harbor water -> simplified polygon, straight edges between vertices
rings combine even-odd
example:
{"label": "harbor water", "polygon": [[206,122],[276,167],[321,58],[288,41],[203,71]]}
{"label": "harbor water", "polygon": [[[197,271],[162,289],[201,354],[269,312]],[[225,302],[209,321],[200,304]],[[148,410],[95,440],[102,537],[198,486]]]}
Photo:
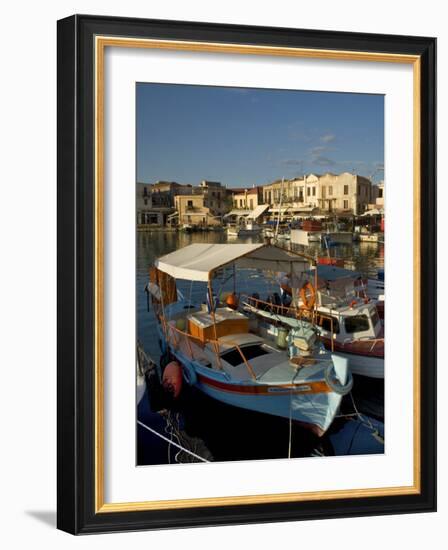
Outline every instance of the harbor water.
{"label": "harbor water", "polygon": [[[294,424],[291,430],[288,420],[228,406],[206,397],[201,392],[185,386],[178,402],[161,413],[154,411],[148,390],[138,405],[137,465],[191,462],[192,456],[167,441],[172,441],[207,460],[219,461],[265,459],[295,457],[382,453],[384,449],[384,381],[356,376],[352,395],[345,396],[340,414],[325,437],[318,438]],[[137,308],[137,338],[147,355],[157,363],[160,353],[155,316],[150,306],[148,311],[147,295],[144,291],[148,278],[148,272],[155,259],[192,243],[261,242],[261,236],[242,239],[228,238],[225,231],[185,233],[181,232],[137,232],[137,261],[136,286]],[[384,267],[384,245],[377,243],[353,243],[332,248],[330,255],[344,258],[346,267],[356,270],[369,277],[376,277],[378,270]],[[244,293],[258,292],[262,295],[276,291],[275,281],[267,281],[255,272],[238,273],[237,289]],[[200,301],[205,301],[205,288],[200,284],[180,280],[177,285],[184,295]],[[329,253],[313,243],[307,253],[325,255]],[[305,250],[284,240],[280,245],[300,251]]]}

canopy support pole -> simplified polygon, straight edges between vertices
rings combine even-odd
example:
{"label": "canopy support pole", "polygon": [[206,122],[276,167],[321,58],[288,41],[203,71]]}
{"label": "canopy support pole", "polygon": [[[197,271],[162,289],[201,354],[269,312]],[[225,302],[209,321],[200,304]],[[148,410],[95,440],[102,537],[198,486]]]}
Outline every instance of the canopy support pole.
{"label": "canopy support pole", "polygon": [[214,335],[214,339],[215,343],[214,342],[215,353],[217,360],[218,365],[220,370],[224,370],[222,368],[221,359],[219,353],[219,345],[217,336],[216,321],[215,310],[213,298],[213,293],[211,279],[211,274],[209,274],[208,283],[209,302],[210,302],[211,313],[213,324]]}

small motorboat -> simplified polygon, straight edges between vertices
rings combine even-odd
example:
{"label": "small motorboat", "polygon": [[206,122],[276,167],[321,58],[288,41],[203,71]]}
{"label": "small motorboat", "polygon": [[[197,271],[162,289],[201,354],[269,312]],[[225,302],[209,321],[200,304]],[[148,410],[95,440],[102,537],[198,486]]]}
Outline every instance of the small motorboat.
{"label": "small motorboat", "polygon": [[261,226],[253,221],[249,220],[244,221],[243,218],[240,223],[235,225],[227,225],[227,235],[233,237],[244,237],[257,236],[261,234],[262,230]]}
{"label": "small motorboat", "polygon": [[[325,349],[317,337],[316,328],[306,320],[290,328],[275,326],[237,309],[237,300],[221,303],[214,293],[213,283],[217,287],[216,275],[228,266],[233,266],[234,276],[246,270],[270,271],[288,268],[295,273],[302,273],[309,268],[308,259],[274,245],[258,244],[193,244],[158,259],[150,272],[150,281],[147,286],[158,322],[158,330],[162,352],[181,366],[185,382],[213,398],[229,405],[285,418],[300,424],[321,436],[327,431],[338,412],[343,396],[350,391],[353,383],[347,359]],[[179,279],[202,285],[207,298],[203,304],[178,295],[176,283]]]}

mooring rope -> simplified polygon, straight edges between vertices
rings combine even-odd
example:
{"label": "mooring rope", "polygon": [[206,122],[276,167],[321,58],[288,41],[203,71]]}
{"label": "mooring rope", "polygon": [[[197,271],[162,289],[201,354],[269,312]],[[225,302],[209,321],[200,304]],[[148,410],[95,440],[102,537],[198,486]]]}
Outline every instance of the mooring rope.
{"label": "mooring rope", "polygon": [[141,421],[137,420],[137,424],[138,424],[152,433],[165,441],[170,445],[172,445],[203,462],[208,463],[209,461],[189,450],[176,443],[143,423]]}

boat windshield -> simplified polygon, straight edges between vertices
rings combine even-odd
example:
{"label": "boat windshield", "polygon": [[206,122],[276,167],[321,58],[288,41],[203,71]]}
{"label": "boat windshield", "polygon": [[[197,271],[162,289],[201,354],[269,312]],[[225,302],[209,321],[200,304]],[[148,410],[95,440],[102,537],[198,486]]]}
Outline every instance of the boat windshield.
{"label": "boat windshield", "polygon": [[368,317],[365,315],[352,315],[354,316],[349,316],[345,318],[345,329],[347,333],[351,333],[367,331],[370,327]]}

